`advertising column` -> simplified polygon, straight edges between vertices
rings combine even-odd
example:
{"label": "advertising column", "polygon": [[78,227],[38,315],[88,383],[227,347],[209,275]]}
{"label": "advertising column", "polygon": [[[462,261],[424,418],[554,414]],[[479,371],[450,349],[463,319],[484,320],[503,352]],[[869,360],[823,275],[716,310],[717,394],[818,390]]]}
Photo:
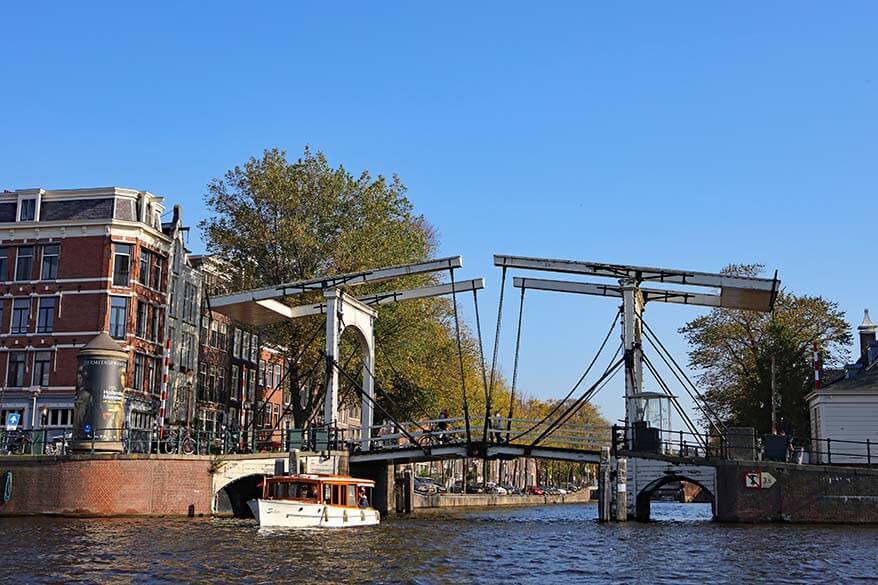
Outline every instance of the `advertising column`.
{"label": "advertising column", "polygon": [[76,394],[74,405],[74,425],[71,446],[73,451],[123,452],[122,442],[124,418],[124,381],[128,363],[128,354],[105,332],[97,336],[77,353],[78,367]]}

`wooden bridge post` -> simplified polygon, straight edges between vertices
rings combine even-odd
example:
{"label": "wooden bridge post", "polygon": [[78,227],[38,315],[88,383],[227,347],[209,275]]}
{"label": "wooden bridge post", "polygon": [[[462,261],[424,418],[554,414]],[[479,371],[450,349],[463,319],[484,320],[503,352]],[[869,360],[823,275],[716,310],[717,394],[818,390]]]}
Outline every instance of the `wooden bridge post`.
{"label": "wooden bridge post", "polygon": [[599,468],[598,501],[598,518],[600,522],[608,522],[611,518],[611,492],[610,469],[610,451],[608,447],[602,447]]}
{"label": "wooden bridge post", "polygon": [[616,515],[615,521],[622,522],[627,521],[628,514],[627,503],[628,496],[627,491],[627,458],[618,458],[616,462]]}

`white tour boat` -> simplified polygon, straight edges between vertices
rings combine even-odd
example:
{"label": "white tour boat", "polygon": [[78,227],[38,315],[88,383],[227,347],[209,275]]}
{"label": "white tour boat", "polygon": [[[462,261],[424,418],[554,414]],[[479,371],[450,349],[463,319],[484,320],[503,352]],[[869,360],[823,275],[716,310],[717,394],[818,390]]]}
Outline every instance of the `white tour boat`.
{"label": "white tour boat", "polygon": [[264,480],[262,497],[247,502],[261,527],[334,528],[376,525],[380,523],[380,513],[369,504],[374,481],[339,475],[317,474],[298,474],[268,477]]}

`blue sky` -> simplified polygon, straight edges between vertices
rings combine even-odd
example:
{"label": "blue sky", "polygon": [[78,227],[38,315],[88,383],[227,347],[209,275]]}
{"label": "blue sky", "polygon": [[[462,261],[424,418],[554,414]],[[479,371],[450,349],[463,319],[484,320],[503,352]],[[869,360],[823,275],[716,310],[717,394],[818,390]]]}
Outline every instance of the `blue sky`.
{"label": "blue sky", "polygon": [[[870,2],[629,3],[297,3],[31,3],[6,4],[0,70],[0,188],[57,188],[117,185],[149,190],[181,203],[192,225],[205,213],[200,202],[208,180],[275,145],[295,156],[308,144],[351,170],[401,175],[416,206],[440,230],[443,254],[464,254],[467,276],[486,275],[490,288],[483,296],[483,329],[492,333],[499,274],[491,265],[491,254],[502,253],[714,270],[732,262],[761,262],[779,271],[786,288],[836,299],[856,325],[867,305],[878,311],[874,262],[878,144],[878,5]],[[615,305],[607,299],[534,293],[527,300],[520,378],[523,391],[542,396],[561,395],[578,376],[607,330]],[[650,322],[681,361],[687,348],[674,330],[698,313],[697,309],[658,304],[647,309]],[[622,416],[621,384],[608,386],[596,401],[611,419]],[[505,372],[511,368],[514,307],[507,308],[501,356]]]}

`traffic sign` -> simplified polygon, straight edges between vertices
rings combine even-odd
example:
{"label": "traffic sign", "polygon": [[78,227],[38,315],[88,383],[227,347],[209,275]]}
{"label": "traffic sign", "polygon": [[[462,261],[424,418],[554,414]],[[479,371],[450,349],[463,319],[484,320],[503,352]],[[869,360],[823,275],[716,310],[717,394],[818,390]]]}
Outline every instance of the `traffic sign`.
{"label": "traffic sign", "polygon": [[767,489],[773,486],[776,482],[775,477],[768,472],[748,471],[744,473],[744,487],[754,489]]}
{"label": "traffic sign", "polygon": [[16,412],[8,412],[6,419],[6,431],[15,431],[20,423],[21,414]]}

